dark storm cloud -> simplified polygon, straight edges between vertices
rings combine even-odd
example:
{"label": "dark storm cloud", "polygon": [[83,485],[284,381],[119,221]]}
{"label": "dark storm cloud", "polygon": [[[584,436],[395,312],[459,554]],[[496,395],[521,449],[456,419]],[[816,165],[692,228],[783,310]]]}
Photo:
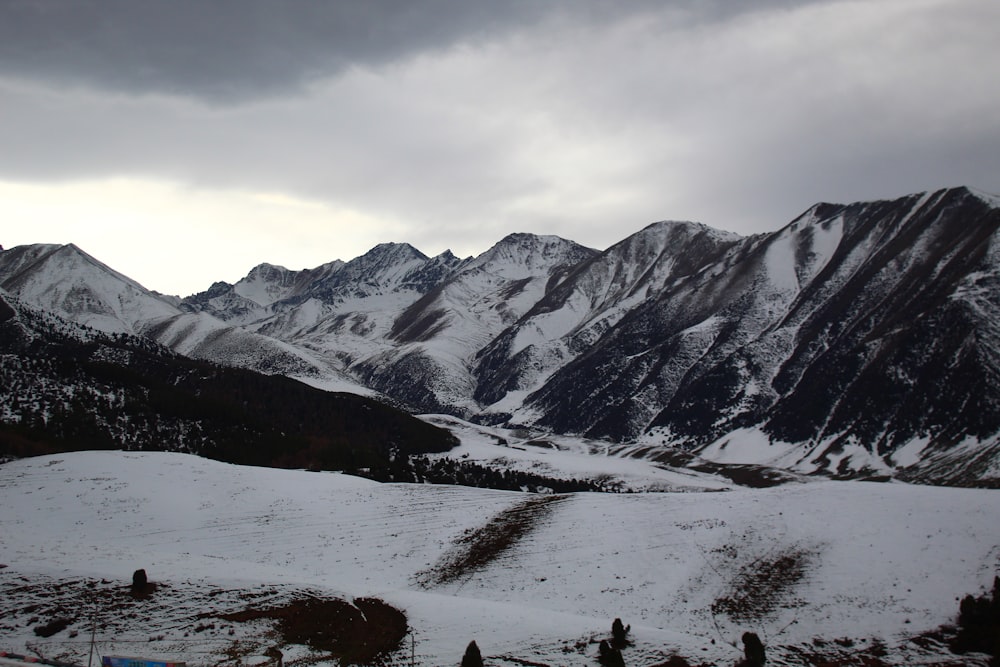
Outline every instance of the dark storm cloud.
{"label": "dark storm cloud", "polygon": [[217,101],[236,101],[295,90],[317,78],[333,76],[354,65],[377,66],[429,49],[442,49],[460,42],[489,40],[519,27],[528,27],[549,19],[598,23],[633,12],[670,9],[680,21],[699,23],[761,8],[797,4],[786,0],[767,0],[751,3],[681,1],[670,3],[636,0],[608,3],[585,0],[534,1],[430,0],[378,0],[318,2],[307,0],[0,0],[0,76],[65,84],[80,84],[125,92],[178,94]]}
{"label": "dark storm cloud", "polygon": [[[0,183],[39,185],[40,198],[58,200],[80,183],[108,193],[94,198],[111,201],[130,188],[148,194],[152,185],[176,185],[221,203],[194,215],[205,228],[239,224],[249,208],[224,209],[221,201],[292,201],[328,211],[317,227],[338,227],[364,243],[407,241],[432,254],[449,247],[463,255],[481,251],[512,230],[558,235],[603,248],[655,219],[688,219],[742,233],[774,230],[817,201],[853,202],[961,184],[1000,191],[1000,44],[995,35],[1000,9],[997,0],[638,1],[516,0],[489,3],[454,0],[325,2],[83,0],[72,2],[0,0]],[[371,247],[331,245],[326,256],[292,263],[299,267],[357,255]],[[20,214],[12,195],[0,201],[0,217],[13,221]],[[153,205],[137,196],[122,200],[140,212]]]}
{"label": "dark storm cloud", "polygon": [[449,0],[336,2],[244,0],[203,1],[199,0],[150,1],[146,0],[7,0],[0,7],[0,70],[6,74],[26,78],[82,83],[126,91],[179,93],[208,98],[252,97],[296,88],[315,77],[335,74],[354,63],[380,64],[433,45],[446,45],[481,31],[501,31],[520,21],[532,21],[541,10],[541,2],[469,3]]}

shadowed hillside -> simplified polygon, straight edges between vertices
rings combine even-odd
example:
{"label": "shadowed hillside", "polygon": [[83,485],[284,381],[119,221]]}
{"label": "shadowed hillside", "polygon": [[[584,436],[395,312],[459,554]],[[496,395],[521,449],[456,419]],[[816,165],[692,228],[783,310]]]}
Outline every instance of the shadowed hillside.
{"label": "shadowed hillside", "polygon": [[99,333],[25,307],[14,298],[0,299],[0,376],[4,408],[0,422],[0,457],[15,457],[84,449],[162,450],[188,452],[227,462],[291,468],[332,469],[374,473],[387,467],[397,453],[402,455],[447,451],[457,442],[447,431],[422,422],[397,409],[357,395],[329,393],[290,379],[188,359],[145,339],[128,335]]}

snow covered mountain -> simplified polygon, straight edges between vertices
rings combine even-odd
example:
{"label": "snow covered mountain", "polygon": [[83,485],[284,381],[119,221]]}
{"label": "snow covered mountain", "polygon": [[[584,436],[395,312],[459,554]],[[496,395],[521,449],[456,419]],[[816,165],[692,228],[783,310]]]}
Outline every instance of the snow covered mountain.
{"label": "snow covered mountain", "polygon": [[[649,298],[525,400],[535,423],[560,431],[581,431],[591,436],[681,444],[717,461],[768,463],[807,472],[821,470],[848,475],[862,470],[881,471],[952,454],[948,482],[997,476],[1000,418],[1000,249],[1000,211],[995,200],[960,187],[888,202],[815,206],[780,231],[736,243],[721,257],[709,262]],[[913,479],[938,475],[923,464],[907,474]]]}
{"label": "snow covered mountain", "polygon": [[[739,240],[739,236],[692,223],[660,222],[649,226],[579,265],[568,278],[547,292],[521,319],[505,330],[477,355],[477,384],[475,397],[493,421],[509,417],[503,411],[517,409],[530,392],[541,387],[555,371],[589,350],[628,313],[661,292],[672,283],[710,262]],[[532,421],[530,415],[519,415],[520,420]]]}
{"label": "snow covered mountain", "polygon": [[480,408],[472,398],[477,383],[473,363],[475,355],[502,331],[517,321],[579,262],[593,255],[594,251],[557,237],[514,234],[505,238],[481,255],[462,264],[447,278],[396,317],[388,335],[393,345],[391,350],[364,360],[355,367],[369,385],[387,394],[397,396],[422,412],[451,412],[468,416],[476,414]]}
{"label": "snow covered mountain", "polygon": [[151,291],[107,266],[72,244],[21,246],[0,252],[0,288],[30,304],[73,322],[107,333],[144,335],[184,355],[264,372],[299,378],[321,387],[371,393],[339,372],[334,364],[310,350],[259,334],[218,318],[232,311],[211,310],[204,312],[186,305],[179,307],[178,300]]}
{"label": "snow covered mountain", "polygon": [[139,333],[144,323],[173,315],[180,312],[165,300],[87,254],[72,244],[62,246],[46,244],[22,246],[0,252],[0,287],[28,302],[83,325],[111,333]]}
{"label": "snow covered mountain", "polygon": [[298,272],[262,263],[236,284],[217,283],[205,292],[177,302],[145,290],[72,247],[28,246],[0,252],[0,287],[37,306],[106,330],[142,333],[183,354],[306,379],[317,386],[364,386],[418,412],[448,413],[478,422],[616,441],[622,454],[666,461],[683,448],[720,463],[773,465],[800,472],[854,476],[890,474],[921,482],[1000,485],[1000,199],[964,188],[953,188],[886,201],[816,205],[776,232],[744,238],[689,222],[656,222],[601,253],[559,238],[514,233],[478,257],[460,259],[448,252],[429,258],[408,244],[382,244],[356,259]]}

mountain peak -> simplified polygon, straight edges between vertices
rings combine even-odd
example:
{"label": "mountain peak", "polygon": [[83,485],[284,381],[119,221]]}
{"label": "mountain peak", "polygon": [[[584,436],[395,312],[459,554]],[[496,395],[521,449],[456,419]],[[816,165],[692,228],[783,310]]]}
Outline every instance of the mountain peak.
{"label": "mountain peak", "polygon": [[664,220],[649,224],[638,233],[655,233],[667,235],[683,235],[687,237],[693,237],[700,234],[705,234],[719,241],[735,241],[743,238],[740,234],[715,228],[700,222],[673,220]]}
{"label": "mountain peak", "polygon": [[408,243],[388,242],[384,242],[376,245],[366,253],[357,259],[359,260],[370,259],[390,259],[403,260],[416,259],[427,260],[427,256]]}
{"label": "mountain peak", "polygon": [[251,269],[247,277],[262,275],[268,275],[278,273],[283,273],[288,272],[288,269],[282,266],[268,263],[265,262],[258,265]]}
{"label": "mountain peak", "polygon": [[472,262],[472,268],[488,268],[506,273],[510,268],[519,267],[519,271],[526,269],[532,274],[541,268],[547,273],[568,264],[575,264],[596,255],[597,251],[554,235],[539,235],[527,233],[512,233],[502,239]]}
{"label": "mountain peak", "polygon": [[985,202],[992,208],[1000,208],[1000,195],[995,194],[975,188],[964,186],[962,188],[971,195]]}
{"label": "mountain peak", "polygon": [[571,245],[574,246],[580,245],[574,242],[555,235],[545,235],[522,232],[509,233],[492,247],[499,248],[511,246],[518,247],[538,247],[561,246]]}
{"label": "mountain peak", "polygon": [[456,262],[461,260],[449,249],[447,249],[432,259],[436,261],[444,263],[451,263]]}
{"label": "mountain peak", "polygon": [[112,269],[71,243],[63,245],[45,245],[20,246],[0,254],[0,286],[36,306],[46,309],[75,322],[110,332],[134,332],[134,327],[141,321],[177,314],[177,310],[172,304],[149,291],[135,281]]}

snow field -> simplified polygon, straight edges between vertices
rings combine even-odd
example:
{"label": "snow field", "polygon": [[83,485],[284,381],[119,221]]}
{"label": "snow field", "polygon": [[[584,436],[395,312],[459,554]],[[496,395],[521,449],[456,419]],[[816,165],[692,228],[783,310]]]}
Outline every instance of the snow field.
{"label": "snow field", "polygon": [[[377,596],[407,611],[421,665],[458,662],[465,645],[474,638],[485,654],[552,664],[589,663],[615,616],[634,627],[630,665],[677,651],[691,658],[731,662],[739,655],[730,645],[746,630],[755,630],[772,645],[808,643],[813,638],[881,638],[890,643],[955,620],[958,596],[983,590],[1000,570],[1000,497],[996,491],[853,482],[818,482],[759,490],[695,493],[577,494],[556,501],[524,537],[485,566],[446,584],[424,588],[416,576],[439,562],[465,535],[524,502],[525,494],[458,487],[375,483],[345,475],[240,467],[172,453],[82,452],[15,461],[0,466],[0,579],[37,573],[56,578],[103,577],[127,583],[134,569],[145,568],[151,579],[177,589],[194,580],[229,586],[304,585],[344,597]],[[737,619],[712,611],[720,599],[740,597],[755,569],[791,553],[800,559],[802,573],[768,599],[750,598],[758,617]],[[15,650],[36,639],[26,627],[22,637],[4,637],[2,649]]]}

